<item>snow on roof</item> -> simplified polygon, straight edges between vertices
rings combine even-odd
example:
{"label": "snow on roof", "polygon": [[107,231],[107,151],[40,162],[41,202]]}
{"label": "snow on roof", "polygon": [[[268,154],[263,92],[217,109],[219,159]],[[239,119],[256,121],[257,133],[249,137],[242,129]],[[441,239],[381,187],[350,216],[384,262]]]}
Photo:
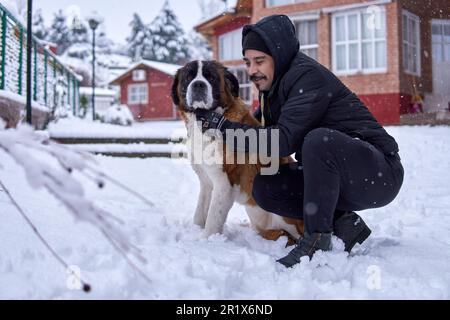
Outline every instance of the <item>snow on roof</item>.
{"label": "snow on roof", "polygon": [[183,66],[179,65],[171,64],[160,62],[153,61],[147,60],[143,60],[140,62],[152,68],[154,68],[170,75],[175,75],[178,69],[179,69]]}
{"label": "snow on roof", "polygon": [[203,24],[204,23],[214,19],[222,15],[224,15],[230,13],[234,13],[238,2],[238,0],[228,0],[227,3],[226,8],[225,6],[216,8],[217,10],[212,11],[206,16],[201,18],[199,22],[196,25],[198,26]]}
{"label": "snow on roof", "polygon": [[114,83],[134,69],[139,66],[142,65],[158,70],[169,75],[173,76],[176,74],[177,70],[181,68],[183,66],[179,65],[171,64],[160,62],[148,60],[141,60],[133,65],[114,79],[110,82],[110,84]]}

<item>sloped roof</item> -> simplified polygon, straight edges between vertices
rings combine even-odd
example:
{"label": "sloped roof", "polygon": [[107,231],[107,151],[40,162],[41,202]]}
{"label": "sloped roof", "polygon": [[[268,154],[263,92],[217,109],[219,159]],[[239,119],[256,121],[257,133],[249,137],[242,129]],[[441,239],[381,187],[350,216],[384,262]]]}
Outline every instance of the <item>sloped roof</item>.
{"label": "sloped roof", "polygon": [[174,64],[170,64],[156,61],[146,60],[141,60],[133,65],[110,82],[110,84],[118,84],[118,82],[132,71],[137,68],[141,66],[146,66],[157,70],[167,74],[171,76],[174,76],[179,68],[183,67],[182,66]]}
{"label": "sloped roof", "polygon": [[238,17],[246,17],[250,18],[252,13],[253,3],[252,5],[252,0],[233,0],[225,10],[217,14],[202,21],[195,26],[194,27],[195,30],[200,33],[207,38],[212,36],[214,28],[220,25],[228,24]]}

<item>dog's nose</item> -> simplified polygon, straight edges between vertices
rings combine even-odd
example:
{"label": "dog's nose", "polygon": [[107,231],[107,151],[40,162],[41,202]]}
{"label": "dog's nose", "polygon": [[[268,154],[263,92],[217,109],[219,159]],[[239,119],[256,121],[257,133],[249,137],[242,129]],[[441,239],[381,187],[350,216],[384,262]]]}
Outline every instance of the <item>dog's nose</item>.
{"label": "dog's nose", "polygon": [[206,84],[202,81],[196,81],[193,83],[192,84],[193,89],[206,89]]}

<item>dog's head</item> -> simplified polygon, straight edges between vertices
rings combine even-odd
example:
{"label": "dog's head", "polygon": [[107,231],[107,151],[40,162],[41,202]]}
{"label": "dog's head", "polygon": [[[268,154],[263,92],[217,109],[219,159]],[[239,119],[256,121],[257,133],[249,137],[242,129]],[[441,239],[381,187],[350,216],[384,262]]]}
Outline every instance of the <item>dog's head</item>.
{"label": "dog's head", "polygon": [[230,72],[221,64],[215,61],[192,61],[177,71],[172,87],[172,99],[175,105],[185,112],[192,112],[196,109],[200,109],[213,110],[220,107],[225,108],[232,103],[235,99],[239,97],[239,83],[235,76]]}

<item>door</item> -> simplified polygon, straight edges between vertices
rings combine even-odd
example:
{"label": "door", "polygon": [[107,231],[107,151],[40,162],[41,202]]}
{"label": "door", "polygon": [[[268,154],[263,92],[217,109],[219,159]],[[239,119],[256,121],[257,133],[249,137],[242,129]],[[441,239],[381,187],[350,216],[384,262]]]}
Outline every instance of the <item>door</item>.
{"label": "door", "polygon": [[432,20],[432,59],[433,67],[432,65],[433,79],[433,92],[427,96],[427,98],[425,102],[427,110],[436,112],[445,110],[450,111],[450,30],[450,20]]}

